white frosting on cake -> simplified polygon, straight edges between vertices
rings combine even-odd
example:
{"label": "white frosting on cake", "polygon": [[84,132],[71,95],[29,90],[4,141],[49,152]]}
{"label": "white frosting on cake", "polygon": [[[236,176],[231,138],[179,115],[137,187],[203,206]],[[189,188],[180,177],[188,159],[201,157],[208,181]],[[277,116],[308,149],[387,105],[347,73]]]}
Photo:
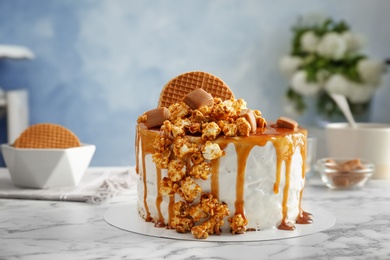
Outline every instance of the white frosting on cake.
{"label": "white frosting on cake", "polygon": [[[246,159],[245,175],[243,186],[245,215],[248,221],[247,227],[259,230],[278,227],[283,219],[283,198],[287,195],[287,217],[286,222],[294,223],[300,211],[301,192],[304,186],[303,168],[304,164],[300,145],[293,145],[293,154],[288,161],[290,165],[290,170],[286,171],[286,160],[281,161],[280,180],[277,180],[278,153],[275,145],[270,138],[264,145],[254,145]],[[138,161],[143,163],[138,163],[138,209],[141,216],[145,218],[148,212],[152,221],[156,222],[160,219],[159,210],[167,223],[169,217],[169,206],[170,200],[169,196],[159,196],[158,184],[161,179],[167,176],[167,170],[162,168],[160,176],[150,153],[145,154],[142,150],[142,138],[138,138]],[[237,197],[236,193],[238,182],[238,162],[236,146],[233,142],[224,147],[225,155],[219,159],[218,180],[218,193],[219,200],[227,203],[230,210],[230,217],[236,213],[235,204]],[[211,192],[212,177],[205,180],[197,179],[196,181],[201,187],[203,192]],[[289,141],[294,138],[290,135],[276,137]],[[225,221],[224,229],[229,229],[229,222]],[[181,200],[180,196],[175,194],[175,201]],[[298,138],[305,138],[302,134],[296,133],[293,135],[302,135]],[[287,173],[289,181],[285,182]],[[156,203],[161,199],[161,204]]]}

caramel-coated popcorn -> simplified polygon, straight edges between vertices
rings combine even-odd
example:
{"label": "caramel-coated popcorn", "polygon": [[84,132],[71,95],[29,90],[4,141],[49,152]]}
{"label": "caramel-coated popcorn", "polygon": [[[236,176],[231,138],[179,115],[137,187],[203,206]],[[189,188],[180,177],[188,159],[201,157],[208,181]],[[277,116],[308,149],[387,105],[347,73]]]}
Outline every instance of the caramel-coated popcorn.
{"label": "caramel-coated popcorn", "polygon": [[224,155],[224,151],[221,149],[219,145],[210,141],[205,141],[207,142],[203,145],[201,150],[204,158],[208,160],[211,160],[216,159]]}
{"label": "caramel-coated popcorn", "polygon": [[189,215],[190,205],[187,203],[183,201],[179,201],[175,203],[173,207],[174,213],[175,216],[180,217],[187,217]]}
{"label": "caramel-coated popcorn", "polygon": [[202,126],[202,139],[205,140],[212,140],[214,139],[220,134],[221,130],[217,123],[213,122],[209,122],[211,123],[204,123]]}
{"label": "caramel-coated popcorn", "polygon": [[166,150],[169,150],[173,142],[172,138],[166,133],[164,132],[160,132],[157,138],[156,137],[153,143],[153,148],[154,148],[156,152],[162,153]]}
{"label": "caramel-coated popcorn", "polygon": [[188,213],[192,219],[196,222],[200,221],[201,219],[209,217],[208,216],[208,214],[204,211],[203,210],[201,204],[198,203],[198,204],[193,205],[189,208]]}
{"label": "caramel-coated popcorn", "polygon": [[185,138],[181,137],[177,137],[174,142],[173,151],[175,155],[179,158],[183,158],[188,154],[194,153],[198,152],[198,147],[196,144],[189,142],[189,140]]}
{"label": "caramel-coated popcorn", "polygon": [[161,169],[167,169],[170,161],[170,157],[171,151],[167,149],[160,153],[161,152],[156,152],[156,153],[152,155],[152,159],[156,164],[157,167]]}
{"label": "caramel-coated popcorn", "polygon": [[238,132],[237,128],[238,129],[236,124],[230,123],[232,124],[224,124],[223,129],[222,127],[222,132],[223,132],[225,136],[230,137],[238,136],[237,135],[237,130]]}
{"label": "caramel-coated popcorn", "polygon": [[159,192],[161,195],[168,196],[173,196],[177,192],[178,186],[178,185],[169,178],[168,177],[164,177],[160,182]]}
{"label": "caramel-coated popcorn", "polygon": [[147,117],[146,113],[143,113],[142,115],[138,117],[137,122],[138,123],[145,123],[147,121]]}
{"label": "caramel-coated popcorn", "polygon": [[180,187],[177,192],[185,201],[190,203],[192,202],[198,197],[202,190],[200,186],[190,177],[185,177],[184,179],[180,181]]}
{"label": "caramel-coated popcorn", "polygon": [[[204,239],[213,234],[220,234],[221,228],[224,224],[224,218],[229,216],[230,212],[227,204],[220,201],[209,192],[204,193],[195,180],[198,179],[207,180],[211,173],[211,161],[219,158],[225,154],[219,145],[211,141],[222,135],[227,137],[248,136],[251,132],[251,127],[264,128],[267,124],[259,110],[253,110],[253,114],[256,124],[248,122],[241,114],[248,110],[246,102],[242,99],[237,99],[232,98],[224,101],[220,98],[213,98],[212,102],[202,103],[191,107],[184,102],[180,102],[170,105],[168,109],[169,113],[161,125],[159,134],[154,141],[153,145],[154,151],[152,158],[158,168],[163,169],[168,169],[167,177],[162,178],[159,185],[159,193],[164,196],[172,196],[179,195],[182,199],[174,203],[173,210],[174,216],[169,224],[179,233],[191,232],[193,236],[199,239]],[[229,219],[232,234],[238,234],[246,231],[247,220],[239,214]],[[146,124],[148,117],[145,113],[138,118],[137,122]],[[201,137],[195,143],[194,139],[186,137],[188,134]],[[199,101],[192,97],[189,101]]]}
{"label": "caramel-coated popcorn", "polygon": [[242,234],[246,232],[246,226],[248,223],[247,219],[245,219],[241,214],[237,214],[230,218],[229,219],[231,231],[232,234]]}
{"label": "caramel-coated popcorn", "polygon": [[196,179],[200,179],[207,180],[211,172],[211,166],[210,164],[206,162],[201,162],[203,163],[193,165],[190,170],[189,175],[195,178]]}
{"label": "caramel-coated popcorn", "polygon": [[177,118],[182,118],[186,116],[190,113],[191,110],[189,106],[188,106],[183,102],[178,102],[180,103],[175,103],[170,106],[169,107],[168,109],[170,113],[170,115],[169,119],[172,120],[176,119]]}
{"label": "caramel-coated popcorn", "polygon": [[236,120],[237,130],[239,136],[249,136],[249,135],[251,131],[251,126],[250,124],[245,118],[241,117]]}
{"label": "caramel-coated popcorn", "polygon": [[186,174],[186,165],[183,161],[179,159],[175,159],[175,160],[170,161],[168,165],[168,177],[174,182],[176,182],[182,179]]}
{"label": "caramel-coated popcorn", "polygon": [[194,223],[192,219],[184,217],[180,217],[176,216],[172,218],[171,225],[176,231],[180,233],[184,233],[189,232],[194,225]]}

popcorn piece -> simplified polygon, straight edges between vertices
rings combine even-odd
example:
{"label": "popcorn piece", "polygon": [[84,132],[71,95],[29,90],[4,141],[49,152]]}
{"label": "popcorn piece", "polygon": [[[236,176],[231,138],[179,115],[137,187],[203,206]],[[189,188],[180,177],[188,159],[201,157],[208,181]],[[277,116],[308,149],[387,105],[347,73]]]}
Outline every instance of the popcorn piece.
{"label": "popcorn piece", "polygon": [[147,117],[146,113],[143,113],[142,115],[138,117],[137,122],[138,123],[145,123],[147,119]]}
{"label": "popcorn piece", "polygon": [[193,134],[199,133],[203,132],[202,131],[201,123],[191,123],[188,128],[189,132]]}
{"label": "popcorn piece", "polygon": [[193,165],[189,173],[189,175],[195,178],[196,179],[200,179],[207,180],[211,172],[211,166],[209,163],[203,162],[201,164],[197,164]]}
{"label": "popcorn piece", "polygon": [[232,234],[242,234],[246,232],[246,225],[248,224],[248,220],[244,218],[243,217],[241,214],[237,214],[230,218],[229,219],[231,231]]}
{"label": "popcorn piece", "polygon": [[237,135],[237,125],[233,124],[225,124],[223,128],[222,129],[223,132],[225,136],[230,137],[238,136]]}
{"label": "popcorn piece", "polygon": [[183,118],[188,115],[191,111],[190,107],[188,106],[183,102],[178,102],[180,103],[175,103],[169,106],[168,111],[169,109],[170,114],[169,119],[172,120],[176,119],[177,118]]}
{"label": "popcorn piece", "polygon": [[214,122],[209,122],[211,123],[206,123],[202,125],[202,139],[205,140],[212,140],[216,138],[219,134],[221,131],[220,127]]}
{"label": "popcorn piece", "polygon": [[208,160],[211,160],[216,159],[224,155],[225,154],[223,150],[222,151],[218,144],[214,143],[213,143],[210,141],[206,141],[206,142],[202,147],[201,151],[204,158]]}
{"label": "popcorn piece", "polygon": [[260,118],[257,118],[256,122],[258,127],[261,128],[265,128],[267,124],[266,120],[262,117],[258,117]]}
{"label": "popcorn piece", "polygon": [[173,126],[171,122],[168,120],[166,120],[160,128],[160,133],[164,134],[167,138],[173,139],[172,132],[172,126]]}
{"label": "popcorn piece", "polygon": [[251,126],[250,124],[245,118],[241,117],[236,120],[237,130],[239,136],[249,136],[251,130]]}
{"label": "popcorn piece", "polygon": [[198,151],[198,147],[196,144],[192,143],[190,143],[188,139],[180,137],[177,137],[174,142],[174,145],[173,150],[175,155],[179,158],[184,158],[187,154],[194,153]]}
{"label": "popcorn piece", "polygon": [[205,119],[208,120],[208,118],[210,115],[212,110],[210,106],[204,105],[206,106],[201,106],[198,110],[202,113]]}
{"label": "popcorn piece", "polygon": [[215,102],[211,113],[211,117],[215,120],[217,121],[219,120],[223,120],[227,119],[236,113],[233,107],[227,105],[219,99],[214,99],[214,103]]}
{"label": "popcorn piece", "polygon": [[205,193],[203,194],[202,194],[200,203],[203,211],[204,211],[212,216],[214,216],[214,210],[219,203],[218,199],[214,198],[214,196],[210,193]]}
{"label": "popcorn piece", "polygon": [[187,217],[189,215],[190,211],[190,205],[188,203],[181,201],[179,201],[175,203],[173,207],[174,213],[175,216],[180,217]]}
{"label": "popcorn piece", "polygon": [[195,109],[197,110],[193,110],[190,118],[190,121],[194,123],[201,123],[205,121],[205,117],[203,113],[199,110]]}
{"label": "popcorn piece", "polygon": [[178,188],[177,184],[172,181],[172,180],[167,177],[164,177],[160,182],[159,192],[161,195],[168,196],[174,196]]}
{"label": "popcorn piece", "polygon": [[226,217],[230,215],[230,211],[227,204],[223,202],[218,204],[217,204],[214,209],[214,213],[213,218],[218,222],[222,222],[224,217]]}
{"label": "popcorn piece", "polygon": [[176,159],[171,161],[170,161],[168,165],[168,177],[174,182],[176,182],[182,179],[186,174],[186,166],[184,162],[178,159]]}
{"label": "popcorn piece", "polygon": [[197,205],[192,205],[188,211],[189,216],[196,222],[200,221],[200,219],[209,217],[208,216],[208,214],[204,211],[203,210],[200,204],[195,204]]}
{"label": "popcorn piece", "polygon": [[200,186],[190,177],[186,176],[181,182],[180,180],[180,187],[177,192],[186,202],[190,203],[192,202],[198,197],[202,190]]}
{"label": "popcorn piece", "polygon": [[194,237],[198,239],[207,239],[209,235],[209,233],[207,231],[209,230],[210,224],[208,223],[203,223],[203,224],[196,226],[195,226],[191,228],[191,232]]}
{"label": "popcorn piece", "polygon": [[204,158],[201,152],[199,151],[196,152],[192,154],[191,154],[190,158],[192,163],[196,165],[197,164],[199,164],[203,162],[204,160]]}
{"label": "popcorn piece", "polygon": [[189,232],[194,225],[194,223],[192,219],[183,217],[178,217],[176,216],[172,218],[171,225],[178,233],[184,233]]}
{"label": "popcorn piece", "polygon": [[152,158],[154,162],[155,162],[157,167],[161,169],[167,169],[170,161],[170,157],[171,151],[168,149],[167,149],[160,153],[158,152],[154,154],[153,154]]}
{"label": "popcorn piece", "polygon": [[236,112],[236,114],[239,114],[242,110],[247,109],[247,105],[246,101],[244,101],[241,97],[240,99],[234,100],[232,106]]}
{"label": "popcorn piece", "polygon": [[256,119],[253,113],[250,109],[245,109],[240,112],[239,116],[244,118],[249,122],[251,129],[250,133],[256,133],[257,126]]}
{"label": "popcorn piece", "polygon": [[153,148],[154,148],[156,152],[162,153],[167,150],[169,150],[169,149],[173,142],[171,137],[165,132],[162,132],[160,131],[158,136],[155,139],[153,143]]}

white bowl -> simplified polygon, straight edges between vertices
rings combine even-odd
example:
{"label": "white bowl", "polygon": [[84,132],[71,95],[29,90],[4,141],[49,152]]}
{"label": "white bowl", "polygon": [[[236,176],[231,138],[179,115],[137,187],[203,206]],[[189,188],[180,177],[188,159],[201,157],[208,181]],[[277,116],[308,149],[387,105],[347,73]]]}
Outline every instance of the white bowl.
{"label": "white bowl", "polygon": [[84,144],[78,147],[63,149],[40,149],[16,148],[8,144],[2,144],[2,151],[5,163],[10,173],[14,185],[23,187],[34,188],[47,188],[65,186],[77,186],[82,178],[92,158],[96,148],[94,145]]}
{"label": "white bowl", "polygon": [[358,123],[356,128],[352,128],[346,123],[329,123],[326,127],[327,148],[329,157],[343,157],[362,158],[367,159],[375,164],[375,169],[373,177],[375,179],[390,179],[390,124],[370,123]]}

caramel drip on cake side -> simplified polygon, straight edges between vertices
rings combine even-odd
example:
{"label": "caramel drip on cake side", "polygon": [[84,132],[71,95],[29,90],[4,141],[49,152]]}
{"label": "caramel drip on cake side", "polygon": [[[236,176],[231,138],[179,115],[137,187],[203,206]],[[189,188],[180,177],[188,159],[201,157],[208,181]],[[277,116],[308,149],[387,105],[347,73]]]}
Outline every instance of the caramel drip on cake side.
{"label": "caramel drip on cake side", "polygon": [[[143,180],[144,194],[144,198],[143,196],[145,211],[146,211],[145,220],[147,222],[151,222],[152,220],[150,216],[149,205],[148,207],[147,198],[147,180],[146,163],[146,159],[145,159],[147,154],[152,154],[154,153],[153,142],[155,138],[156,134],[156,132],[148,131],[144,131],[146,130],[142,129],[141,125],[137,125],[137,130],[136,128],[137,135],[137,139],[138,141],[137,146],[140,145],[141,147],[142,170],[138,169],[138,173],[141,174],[142,182]],[[140,165],[139,159],[139,155],[138,153],[136,158],[137,162],[137,165]]]}
{"label": "caramel drip on cake side", "polygon": [[171,225],[172,220],[174,216],[174,209],[173,209],[175,202],[175,196],[170,196],[169,199],[169,203],[168,207],[169,213],[168,220],[167,229],[173,229],[173,227]]}
{"label": "caramel drip on cake side", "polygon": [[160,228],[165,227],[164,217],[163,216],[161,210],[162,196],[159,191],[160,189],[160,182],[162,178],[161,169],[156,166],[156,173],[157,190],[156,207],[158,212],[159,218],[155,225],[155,227],[159,227]]}
{"label": "caramel drip on cake side", "polygon": [[[287,222],[287,217],[288,209],[287,205],[290,186],[290,172],[292,157],[297,147],[300,147],[303,162],[306,154],[306,146],[305,137],[308,133],[303,129],[299,129],[293,133],[287,129],[268,127],[264,131],[255,133],[245,138],[245,143],[241,142],[243,137],[239,137],[227,138],[223,137],[215,139],[214,142],[219,144],[221,149],[225,149],[229,144],[234,144],[236,149],[237,157],[236,197],[235,206],[236,214],[240,214],[245,217],[244,197],[245,177],[246,166],[248,157],[251,151],[254,146],[264,146],[268,141],[272,142],[275,149],[277,160],[277,166],[276,179],[274,185],[274,194],[279,193],[279,188],[281,180],[282,163],[284,162],[286,167],[285,177],[286,181],[283,189],[282,206],[282,222],[279,228],[291,229],[295,226]],[[137,160],[142,159],[142,171],[140,171],[144,186],[144,202],[146,213],[146,220],[151,222],[147,199],[147,187],[145,157],[148,154],[154,154],[153,142],[158,134],[158,130],[148,130],[144,125],[137,125],[137,135],[138,145],[141,145],[141,152],[142,156],[137,155]],[[220,158],[209,161],[211,165],[210,187],[212,195],[219,199]],[[175,200],[174,196],[170,196],[168,207],[168,217],[167,228],[170,228],[170,223],[174,216],[173,207]],[[156,198],[155,205],[159,215],[157,222],[165,222],[161,212],[161,204],[162,198],[160,194]],[[299,209],[299,214],[297,222],[309,222],[306,220],[310,214]],[[198,137],[188,137],[198,144],[202,140]],[[162,177],[157,169],[156,181],[159,183]],[[303,187],[299,195],[301,200]],[[304,177],[304,168],[302,171],[302,177]],[[140,162],[136,162],[140,167]]]}
{"label": "caramel drip on cake side", "polygon": [[[299,201],[299,213],[296,219],[296,223],[299,224],[309,224],[313,223],[313,221],[312,214],[303,210],[302,207],[302,200],[303,192],[304,188],[302,188],[300,192]],[[304,144],[300,143],[301,153],[302,158],[306,158],[307,154],[307,139],[306,142]],[[302,178],[305,178],[306,169],[307,165],[306,164],[306,160],[303,160],[302,173]]]}
{"label": "caramel drip on cake side", "polygon": [[219,158],[217,159],[211,160],[211,185],[210,183],[211,190],[211,194],[216,198],[219,200],[219,172],[220,164],[220,160]]}
{"label": "caramel drip on cake side", "polygon": [[[279,191],[279,188],[281,179],[281,175],[282,163],[285,162],[285,182],[283,190],[282,201],[282,220],[277,229],[290,230],[294,230],[295,226],[287,221],[288,211],[288,206],[287,206],[289,194],[291,177],[291,168],[292,158],[298,146],[302,157],[302,165],[304,168],[305,160],[305,144],[302,134],[295,134],[293,135],[289,135],[282,139],[272,139],[276,151],[277,157],[277,167],[276,180],[274,186],[274,192],[276,195]],[[301,201],[302,192],[303,188],[301,189],[299,201]],[[304,169],[302,170],[303,174],[302,176],[304,179]],[[299,211],[301,212],[300,204],[299,206]]]}
{"label": "caramel drip on cake side", "polygon": [[245,207],[244,192],[245,182],[246,168],[247,160],[250,152],[255,144],[253,143],[250,145],[245,145],[236,142],[235,147],[237,155],[237,175],[236,188],[235,215],[241,214],[241,216],[245,219],[246,219],[245,214]]}
{"label": "caramel drip on cake side", "polygon": [[141,139],[139,133],[138,126],[136,129],[135,146],[136,162],[136,166],[135,170],[138,175],[139,173],[139,144]]}

